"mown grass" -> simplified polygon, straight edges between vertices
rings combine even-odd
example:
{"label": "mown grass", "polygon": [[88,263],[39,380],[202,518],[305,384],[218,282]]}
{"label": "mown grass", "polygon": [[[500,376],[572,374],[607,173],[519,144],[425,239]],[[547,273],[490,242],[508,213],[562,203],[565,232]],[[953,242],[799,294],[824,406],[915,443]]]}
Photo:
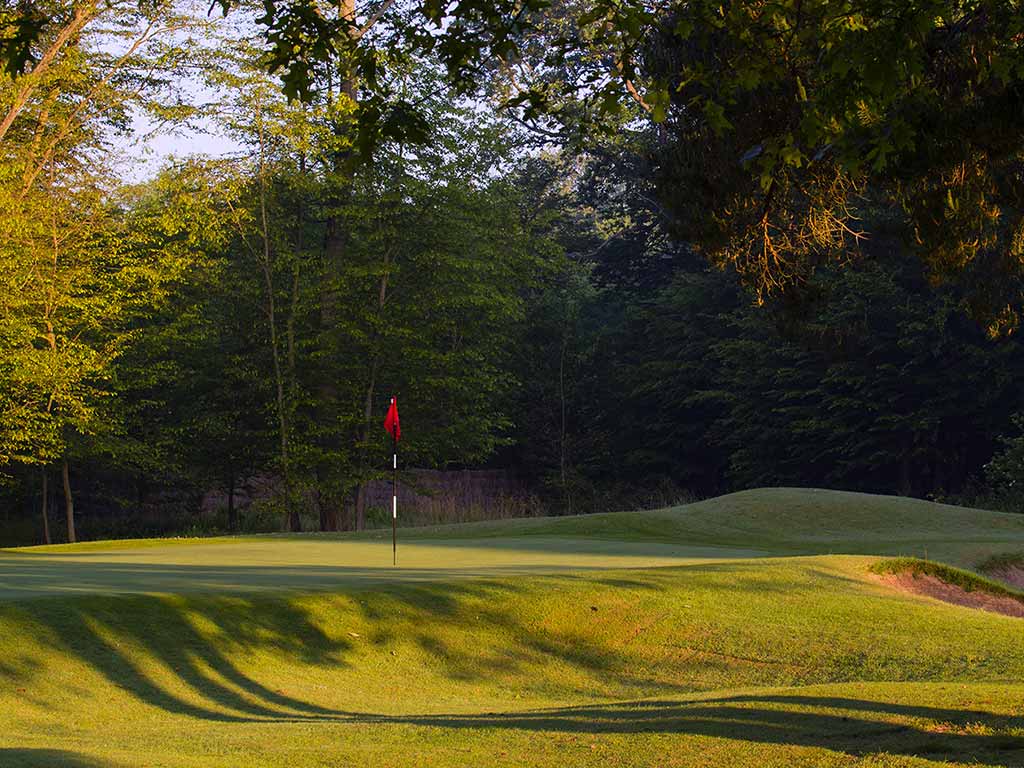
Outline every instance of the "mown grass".
{"label": "mown grass", "polygon": [[[124,767],[129,766],[655,766],[904,766],[1024,764],[1024,662],[1021,620],[900,595],[868,576],[878,557],[828,555],[836,541],[865,541],[900,527],[869,511],[876,528],[859,535],[841,516],[850,497],[839,496],[833,517],[797,524],[812,508],[778,510],[779,527],[750,494],[738,500],[747,512],[719,517],[710,506],[698,515],[680,514],[676,531],[689,537],[704,518],[712,532],[697,540],[661,540],[661,545],[716,545],[726,527],[733,533],[724,545],[768,549],[790,524],[802,541],[824,536],[819,555],[696,560],[672,567],[589,570],[452,579],[444,561],[420,581],[357,584],[335,591],[223,591],[216,593],[51,596],[0,602],[0,766]],[[965,558],[981,542],[996,551],[1012,551],[1018,534],[1011,520],[993,534],[968,510],[931,520],[944,536],[963,533]],[[593,535],[609,544],[602,551],[614,563],[616,526],[626,549],[644,539],[631,516],[599,522]],[[497,540],[511,552],[529,552],[531,535],[547,547],[551,529]],[[162,569],[185,549],[150,550],[139,569]],[[462,551],[433,532],[436,557]],[[203,546],[194,551],[225,557],[223,549]],[[243,563],[227,561],[210,567],[242,569]],[[818,510],[829,505],[821,492],[814,494]],[[18,555],[11,563],[34,561],[37,555]],[[766,507],[781,498],[767,492]]]}
{"label": "mown grass", "polygon": [[[772,554],[888,554],[940,559],[972,566],[984,558],[1009,551],[1024,552],[1024,515],[965,508],[908,498],[814,489],[775,488],[744,491],[673,508],[563,517],[543,517],[400,529],[399,534],[402,541],[516,540],[550,537],[619,541],[650,542],[749,549]],[[181,545],[217,545],[225,542],[283,540],[390,541],[390,531],[376,530],[358,534],[271,534],[239,537],[179,538],[102,542],[22,548],[20,552],[96,552]]]}

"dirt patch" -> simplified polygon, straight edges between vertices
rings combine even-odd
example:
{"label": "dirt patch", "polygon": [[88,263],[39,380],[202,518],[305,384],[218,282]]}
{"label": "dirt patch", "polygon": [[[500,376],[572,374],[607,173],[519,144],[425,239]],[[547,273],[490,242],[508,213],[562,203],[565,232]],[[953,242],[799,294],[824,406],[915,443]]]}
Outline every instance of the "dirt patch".
{"label": "dirt patch", "polygon": [[[900,573],[902,574],[886,574],[880,577],[883,583],[902,591],[934,598],[949,603],[1020,618],[1024,618],[1024,603],[1011,597],[994,595],[978,590],[968,591],[959,586],[950,584],[934,576],[922,574]],[[1024,584],[1024,571],[1019,570],[1018,576]]]}

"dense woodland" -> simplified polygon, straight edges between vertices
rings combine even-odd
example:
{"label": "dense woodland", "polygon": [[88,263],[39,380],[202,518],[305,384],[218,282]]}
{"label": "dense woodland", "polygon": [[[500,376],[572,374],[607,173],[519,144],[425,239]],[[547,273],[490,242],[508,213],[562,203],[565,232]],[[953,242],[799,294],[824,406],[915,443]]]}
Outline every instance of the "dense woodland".
{"label": "dense woodland", "polygon": [[[367,526],[366,483],[387,475],[390,446],[380,425],[391,394],[399,395],[406,467],[509,467],[548,513],[589,512],[769,485],[816,486],[986,503],[1017,511],[1024,464],[1024,354],[1019,329],[1024,234],[1024,10],[1012,0],[662,2],[464,2],[218,3],[213,10],[158,0],[47,0],[0,13],[0,544],[201,530],[345,530]],[[232,151],[203,155],[184,140],[156,173],[132,171],[142,133],[195,136],[205,131],[231,139]],[[275,478],[272,499],[200,520],[197,500],[211,488],[233,493],[255,476]]]}

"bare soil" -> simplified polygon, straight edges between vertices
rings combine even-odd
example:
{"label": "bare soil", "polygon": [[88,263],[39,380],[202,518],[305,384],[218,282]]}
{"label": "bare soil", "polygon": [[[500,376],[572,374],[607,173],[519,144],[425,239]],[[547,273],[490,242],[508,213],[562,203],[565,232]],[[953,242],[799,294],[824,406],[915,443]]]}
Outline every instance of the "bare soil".
{"label": "bare soil", "polygon": [[[949,603],[1020,618],[1024,618],[1024,603],[1011,597],[994,595],[978,590],[968,591],[959,586],[953,585],[931,575],[916,575],[909,573],[889,574],[881,577],[883,583],[902,591],[934,598]],[[1024,584],[1024,571],[1019,570],[1018,577],[1023,580],[1017,584]]]}

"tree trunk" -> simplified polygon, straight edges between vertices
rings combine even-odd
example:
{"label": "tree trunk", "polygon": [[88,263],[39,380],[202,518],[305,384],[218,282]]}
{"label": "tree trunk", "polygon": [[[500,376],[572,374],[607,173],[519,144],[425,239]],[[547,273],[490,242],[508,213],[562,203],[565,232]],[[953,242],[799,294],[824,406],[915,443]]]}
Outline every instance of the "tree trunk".
{"label": "tree trunk", "polygon": [[233,472],[229,478],[228,487],[228,527],[230,532],[234,533],[237,528],[237,511],[235,505],[235,494],[236,478]]}
{"label": "tree trunk", "polygon": [[356,530],[364,530],[366,523],[366,507],[367,483],[363,480],[359,485],[357,490],[355,504],[355,526]]}
{"label": "tree trunk", "polygon": [[281,362],[282,352],[277,330],[277,316],[272,257],[266,201],[265,144],[263,117],[261,105],[256,103],[259,147],[258,166],[260,218],[260,232],[262,240],[261,266],[263,270],[267,304],[267,316],[274,373],[279,439],[279,457],[284,488],[285,524],[286,530],[297,532],[301,530],[301,518],[294,508],[290,470],[289,431],[288,417],[289,413],[283,367]]}
{"label": "tree trunk", "polygon": [[568,319],[564,328],[559,358],[559,385],[560,419],[559,448],[560,474],[566,513],[573,514],[573,500],[568,481],[567,430],[567,398],[565,384],[565,360],[567,352],[568,338]]}
{"label": "tree trunk", "polygon": [[[363,432],[360,442],[364,447],[369,439],[371,427],[373,398],[380,361],[380,356],[376,348],[378,340],[377,332],[375,329],[371,343],[371,360],[369,380],[364,401]],[[357,494],[355,510],[357,530],[365,530],[366,496],[366,483],[365,479],[368,469],[367,457],[364,450],[362,462],[360,483]],[[389,251],[385,253],[384,268],[382,272],[378,287],[376,314],[378,322],[375,327],[380,328],[379,322],[387,299],[390,271],[393,253]]]}
{"label": "tree trunk", "polygon": [[62,50],[77,37],[87,23],[95,17],[99,4],[94,2],[80,3],[75,9],[71,18],[59,32],[32,69],[15,82],[20,85],[14,94],[7,112],[0,121],[0,142],[2,142],[13,123],[30,99],[34,91]]}
{"label": "tree trunk", "polygon": [[48,517],[48,475],[45,467],[43,467],[41,477],[42,477],[41,490],[41,510],[43,526],[44,539],[44,543],[48,545],[52,543]]}
{"label": "tree trunk", "polygon": [[[322,368],[319,374],[320,382],[317,391],[318,428],[321,432],[320,446],[323,456],[317,468],[321,505],[321,531],[338,530],[342,511],[343,501],[332,460],[336,460],[342,446],[339,431],[340,396],[336,382],[337,371],[336,362],[339,358],[341,345],[339,337],[340,307],[336,277],[343,267],[347,243],[342,227],[341,209],[348,201],[350,188],[347,184],[336,178],[329,183],[334,188],[327,196],[328,210],[324,243],[324,259],[320,295],[321,349]],[[342,162],[336,159],[336,176]],[[343,184],[342,190],[335,188]]]}
{"label": "tree trunk", "polygon": [[[321,488],[316,491],[316,504],[319,515],[319,530],[323,532],[332,530],[330,517],[327,508],[325,495]],[[320,474],[318,469],[318,481],[320,478]]]}
{"label": "tree trunk", "polygon": [[65,460],[62,466],[62,475],[65,501],[66,519],[67,523],[68,543],[74,543],[77,541],[74,515],[74,505],[69,472],[69,462]]}
{"label": "tree trunk", "polygon": [[[361,464],[361,476],[355,499],[355,530],[364,530],[366,517],[366,482],[365,477],[368,470],[368,464],[365,454],[365,450],[362,451],[364,455]],[[364,403],[364,425],[362,437],[360,443],[364,446],[369,437],[370,422],[372,415],[372,405],[376,374],[376,361],[375,359],[371,369],[370,379]]]}
{"label": "tree trunk", "polygon": [[[334,363],[340,356],[340,343],[338,327],[340,320],[340,297],[336,278],[343,268],[347,251],[347,233],[344,228],[343,208],[350,202],[352,189],[352,151],[345,149],[334,152],[331,159],[327,189],[324,201],[325,228],[320,298],[321,348],[322,368],[319,373],[318,400],[318,422],[321,433],[320,446],[324,456],[317,468],[321,502],[321,530],[338,530],[344,503],[330,455],[340,453],[342,437],[338,433],[340,398],[336,382],[336,369]],[[348,113],[347,107],[356,103],[358,86],[350,63],[344,55],[338,63],[338,95],[346,101],[342,113]],[[341,20],[355,20],[355,0],[338,0],[338,15]],[[352,124],[342,119],[333,125],[334,134],[342,139],[351,139]]]}

